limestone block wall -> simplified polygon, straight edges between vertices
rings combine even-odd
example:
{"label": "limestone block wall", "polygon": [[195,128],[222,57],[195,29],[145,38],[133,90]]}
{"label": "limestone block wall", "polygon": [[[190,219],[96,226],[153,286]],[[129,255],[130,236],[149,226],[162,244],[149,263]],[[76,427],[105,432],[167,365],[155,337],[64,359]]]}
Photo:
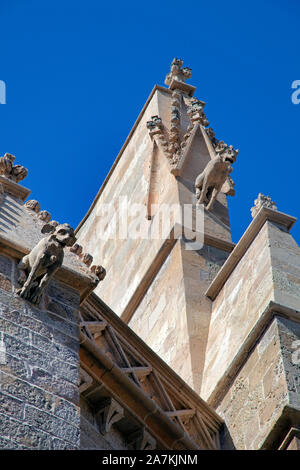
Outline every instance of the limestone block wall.
{"label": "limestone block wall", "polygon": [[300,365],[295,363],[293,343],[300,339],[300,325],[292,321],[276,315],[257,343],[217,408],[217,412],[223,417],[226,423],[228,434],[227,449],[230,445],[240,450],[254,450],[263,448],[270,449],[277,449],[292,426],[299,426],[300,398],[299,375]]}
{"label": "limestone block wall", "polygon": [[188,341],[189,336],[187,323],[181,251],[180,242],[178,241],[161,267],[158,274],[147,291],[143,299],[129,323],[129,326],[169,365],[183,378],[189,383],[192,381],[192,370],[191,359],[188,353],[189,348]]}
{"label": "limestone block wall", "polygon": [[172,368],[199,394],[200,390],[210,318],[210,301],[205,297],[204,292],[220,267],[224,262],[228,254],[222,250],[207,245],[197,251],[184,250],[184,240],[178,240],[161,267],[129,323],[130,327]]}
{"label": "limestone block wall", "polygon": [[257,320],[272,298],[273,292],[273,285],[270,255],[268,245],[268,231],[267,224],[265,224],[226,282],[213,303],[208,342],[206,353],[203,385],[201,394],[204,399],[208,399],[219,381],[223,376]]}
{"label": "limestone block wall", "polygon": [[[120,239],[109,238],[109,234],[113,232],[114,218],[112,217],[105,221],[99,216],[103,204],[114,204],[114,216],[118,221],[124,217],[124,207],[119,207],[118,202],[120,197],[127,197],[128,207],[133,210],[135,204],[142,204],[146,207],[149,188],[149,176],[151,157],[153,145],[149,136],[146,123],[154,115],[160,115],[163,119],[167,109],[168,114],[170,106],[165,105],[165,101],[170,100],[170,93],[156,90],[131,135],[129,140],[124,145],[121,155],[107,181],[94,207],[85,222],[77,233],[79,243],[83,245],[86,251],[93,255],[95,264],[102,264],[107,269],[107,275],[99,288],[94,291],[120,316],[137,288],[162,245],[165,240],[159,239],[148,239],[147,232],[151,226],[152,221],[143,216],[145,238],[134,239],[127,237]],[[171,204],[178,201],[178,192],[174,180],[174,176],[170,174],[165,157],[159,154],[159,177],[160,181],[159,190],[159,202]],[[104,240],[99,237],[100,230],[104,228],[108,240]],[[132,220],[138,213],[129,216],[129,227]]]}
{"label": "limestone block wall", "polygon": [[267,220],[226,281],[224,285],[213,302],[211,323],[205,361],[204,381],[202,391],[204,399],[208,399],[221,379],[225,376],[234,359],[243,347],[244,343],[272,301],[284,307],[300,311],[300,248],[285,227]]}
{"label": "limestone block wall", "polygon": [[78,318],[79,292],[57,281],[52,281],[45,296],[44,304],[37,308],[16,295],[16,283],[17,269],[15,260],[0,254],[0,332],[5,348],[1,355],[0,372],[0,449],[75,449],[79,447],[80,435],[80,420],[78,387],[79,383],[79,368],[78,341],[79,329]]}
{"label": "limestone block wall", "polygon": [[269,223],[268,226],[268,239],[272,268],[272,275],[274,286],[274,300],[280,304],[296,310],[300,310],[300,247],[290,234],[283,228],[275,224]]}

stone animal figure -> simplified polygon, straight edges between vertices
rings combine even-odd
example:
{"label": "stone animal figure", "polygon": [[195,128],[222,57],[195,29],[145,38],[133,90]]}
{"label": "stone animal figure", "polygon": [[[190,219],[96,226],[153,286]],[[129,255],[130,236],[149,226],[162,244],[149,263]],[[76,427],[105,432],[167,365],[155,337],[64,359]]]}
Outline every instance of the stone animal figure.
{"label": "stone animal figure", "polygon": [[67,224],[60,224],[55,226],[48,223],[42,229],[42,233],[51,233],[39,241],[37,245],[33,248],[29,254],[23,257],[18,266],[20,271],[20,275],[18,281],[22,288],[17,291],[18,295],[27,300],[35,304],[39,303],[44,290],[55,273],[62,265],[64,257],[64,248],[67,246],[72,246],[76,240],[73,229]]}
{"label": "stone animal figure", "polygon": [[198,204],[207,204],[207,210],[212,210],[214,202],[216,198],[227,178],[233,169],[232,164],[236,159],[235,150],[231,151],[226,151],[212,159],[207,165],[202,173],[197,177],[195,182],[196,192],[196,197],[198,201]]}

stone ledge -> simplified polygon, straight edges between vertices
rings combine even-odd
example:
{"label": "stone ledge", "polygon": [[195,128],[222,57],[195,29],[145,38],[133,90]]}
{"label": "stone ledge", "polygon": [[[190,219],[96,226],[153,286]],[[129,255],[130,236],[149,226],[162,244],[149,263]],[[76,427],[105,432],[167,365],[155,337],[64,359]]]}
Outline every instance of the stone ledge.
{"label": "stone ledge", "polygon": [[286,436],[281,444],[278,449],[279,450],[287,450],[291,442],[295,437],[299,439],[300,441],[300,428],[292,426],[289,430]]}
{"label": "stone ledge", "polygon": [[172,78],[169,88],[171,90],[179,90],[186,94],[190,96],[193,96],[196,90],[196,87],[181,81],[177,80],[174,78]]}
{"label": "stone ledge", "polygon": [[4,191],[14,196],[15,197],[24,201],[30,195],[31,191],[25,187],[6,178],[0,175],[0,182],[3,186],[4,187]]}
{"label": "stone ledge", "polygon": [[220,270],[210,285],[205,294],[208,297],[212,300],[216,298],[226,281],[246,252],[266,221],[274,222],[285,228],[289,231],[297,220],[298,219],[281,212],[265,207],[261,207],[261,208],[249,226]]}
{"label": "stone ledge", "polygon": [[300,410],[291,406],[286,405],[283,409],[275,425],[265,440],[261,447],[261,450],[285,450],[291,441],[292,437],[299,435],[300,423]]}

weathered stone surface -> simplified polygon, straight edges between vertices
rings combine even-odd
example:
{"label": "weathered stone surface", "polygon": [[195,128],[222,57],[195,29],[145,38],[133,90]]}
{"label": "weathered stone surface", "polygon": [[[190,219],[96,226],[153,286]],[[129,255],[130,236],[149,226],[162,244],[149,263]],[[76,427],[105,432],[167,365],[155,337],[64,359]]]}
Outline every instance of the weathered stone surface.
{"label": "weathered stone surface", "polygon": [[0,392],[0,413],[19,419],[23,419],[24,407],[25,405],[23,401],[14,398],[6,394]]}
{"label": "weathered stone surface", "polygon": [[46,433],[39,429],[27,424],[23,424],[22,422],[4,415],[0,414],[0,427],[3,431],[3,437],[8,439],[13,440],[25,447],[29,449],[48,450],[52,448],[52,436]]}
{"label": "weathered stone surface", "polygon": [[45,306],[47,310],[54,313],[67,320],[76,324],[78,324],[79,318],[78,310],[75,309],[66,304],[57,301],[51,298],[52,297],[45,296]]}
{"label": "weathered stone surface", "polygon": [[75,448],[79,446],[80,432],[79,428],[71,425],[59,418],[53,415],[49,414],[30,406],[25,406],[25,421],[30,423],[37,428],[47,432],[65,441],[67,441],[74,445]]}
{"label": "weathered stone surface", "polygon": [[[4,291],[0,279],[0,333],[5,347],[4,362],[0,364],[0,427],[5,426],[5,431],[1,431],[0,448],[27,449],[74,449],[79,447],[80,439],[79,390],[79,341],[78,309],[80,298],[79,292],[53,280],[51,288],[51,297],[47,297],[46,306],[56,312],[45,311],[44,304],[37,307],[15,295]],[[12,285],[16,285],[17,269],[11,260],[1,255],[0,266],[4,273],[0,275]]]}
{"label": "weathered stone surface", "polygon": [[299,393],[296,389],[294,380],[299,376],[299,364],[293,364],[293,352],[292,343],[300,339],[300,325],[292,321],[276,316],[259,341],[230,386],[226,394],[217,408],[218,413],[223,417],[226,423],[230,437],[237,449],[259,449],[263,447],[265,442],[280,418],[287,405],[294,408],[300,410]]}
{"label": "weathered stone surface", "polygon": [[300,293],[298,277],[300,273],[300,249],[291,236],[286,230],[271,222],[267,221],[262,228],[242,258],[226,281],[223,287],[214,301],[213,305],[208,344],[205,361],[205,377],[202,392],[203,399],[208,399],[217,383],[223,376],[235,358],[243,344],[259,320],[271,301],[276,302],[287,307],[300,310]]}
{"label": "weathered stone surface", "polygon": [[78,307],[80,300],[80,296],[77,290],[71,288],[57,281],[51,281],[48,286],[47,293],[50,297],[56,301],[61,302],[61,303],[74,308]]}

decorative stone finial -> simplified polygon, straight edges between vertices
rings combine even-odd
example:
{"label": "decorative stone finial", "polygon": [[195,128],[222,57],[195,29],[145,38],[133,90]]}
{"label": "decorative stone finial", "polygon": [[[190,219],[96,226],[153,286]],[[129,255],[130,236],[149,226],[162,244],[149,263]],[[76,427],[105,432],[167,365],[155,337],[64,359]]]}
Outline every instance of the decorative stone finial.
{"label": "decorative stone finial", "polygon": [[166,76],[165,80],[165,84],[169,85],[170,86],[172,82],[172,80],[174,80],[185,83],[187,78],[191,78],[192,74],[192,69],[185,67],[182,68],[183,63],[182,59],[174,58],[171,64],[171,69],[170,73]]}
{"label": "decorative stone finial", "polygon": [[191,78],[192,74],[192,70],[188,67],[182,67],[183,63],[182,59],[174,58],[171,64],[171,70],[166,76],[165,80],[165,84],[168,85],[171,90],[180,90],[190,96],[194,94],[196,88],[191,85],[185,83],[188,78]]}
{"label": "decorative stone finial", "polygon": [[261,193],[259,193],[257,199],[255,199],[254,204],[254,205],[251,209],[251,214],[253,219],[257,214],[262,206],[267,207],[274,210],[277,210],[277,207],[275,202],[271,200],[271,198],[270,196],[266,196]]}
{"label": "decorative stone finial", "polygon": [[20,165],[14,165],[14,162],[16,157],[8,153],[7,153],[2,157],[0,157],[0,175],[1,175],[17,183],[24,179],[27,176],[28,170],[24,167]]}

